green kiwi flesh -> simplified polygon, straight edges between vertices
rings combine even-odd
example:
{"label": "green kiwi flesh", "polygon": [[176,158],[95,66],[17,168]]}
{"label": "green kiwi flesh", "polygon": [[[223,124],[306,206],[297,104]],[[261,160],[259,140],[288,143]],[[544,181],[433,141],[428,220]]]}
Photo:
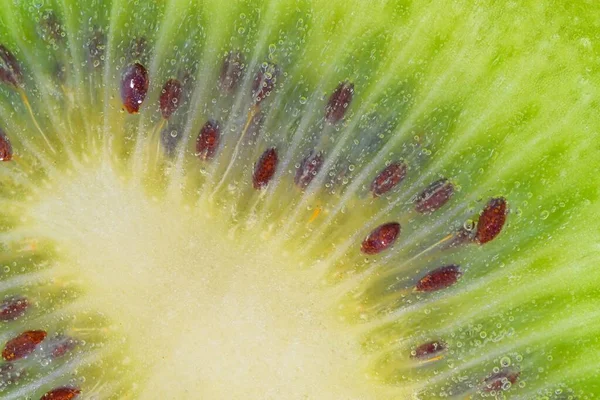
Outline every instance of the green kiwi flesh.
{"label": "green kiwi flesh", "polygon": [[560,4],[544,1],[513,3],[330,0],[200,1],[173,0],[156,2],[36,0],[0,6],[0,246],[0,397],[44,399],[439,399],[592,399],[600,396],[600,275],[596,248],[599,238],[600,96],[598,59],[600,8],[596,3]]}

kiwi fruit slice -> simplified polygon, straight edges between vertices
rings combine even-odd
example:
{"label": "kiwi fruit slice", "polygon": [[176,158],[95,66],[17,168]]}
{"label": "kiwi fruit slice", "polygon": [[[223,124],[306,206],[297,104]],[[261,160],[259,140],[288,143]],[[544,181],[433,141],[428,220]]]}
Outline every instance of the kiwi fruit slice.
{"label": "kiwi fruit slice", "polygon": [[113,1],[34,0],[4,3],[0,11],[0,397],[4,399],[480,399],[590,399],[600,397],[598,232],[600,147],[599,8],[594,2],[458,2],[326,0],[219,1],[215,0]]}

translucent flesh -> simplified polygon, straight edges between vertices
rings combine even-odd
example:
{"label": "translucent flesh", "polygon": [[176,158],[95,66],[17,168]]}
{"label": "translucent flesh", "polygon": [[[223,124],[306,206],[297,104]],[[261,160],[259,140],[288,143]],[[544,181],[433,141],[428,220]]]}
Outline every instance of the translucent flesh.
{"label": "translucent flesh", "polygon": [[[600,8],[592,2],[565,5],[536,1],[506,4],[336,1],[175,1],[165,2],[62,2],[1,7],[0,43],[13,50],[24,69],[24,87],[36,119],[55,150],[47,145],[13,87],[0,85],[0,121],[15,150],[16,162],[0,163],[0,259],[5,268],[0,284],[3,295],[29,295],[37,304],[24,317],[0,326],[1,343],[24,330],[39,327],[85,340],[69,357],[47,364],[43,347],[22,364],[33,372],[17,384],[0,386],[7,398],[36,395],[67,382],[101,398],[322,398],[364,399],[466,397],[552,398],[598,396],[598,310],[600,275],[597,269],[599,133],[598,25]],[[475,221],[490,197],[506,197],[511,212],[500,236],[486,245],[468,244],[449,249],[435,243]],[[147,65],[151,90],[138,115],[122,113],[119,92],[121,70],[135,60]],[[252,106],[251,85],[261,63],[269,61],[281,69],[274,92],[260,106],[265,118],[259,134],[241,138]],[[170,157],[160,142],[158,97],[166,79],[188,77],[187,98],[166,124],[165,137],[174,145]],[[414,212],[413,198],[438,178],[450,178],[457,191],[442,209],[425,216]],[[401,235],[393,249],[368,258],[360,252],[360,242],[377,226],[392,221],[401,223]],[[416,293],[411,289],[428,270],[457,263],[465,273],[456,284],[438,293]],[[245,54],[246,71],[234,96],[221,93],[217,84],[223,58],[232,49]],[[194,153],[196,135],[208,119],[220,121],[223,142],[214,161],[202,162]],[[323,122],[327,99],[341,81],[353,81],[355,92],[344,121],[334,125]],[[373,179],[387,164],[401,160],[409,166],[405,180],[390,193],[376,199],[368,192]],[[276,147],[280,158],[275,176],[265,191],[252,188],[253,164],[268,147]],[[302,159],[317,147],[324,152],[324,166],[304,192],[295,187],[293,179]],[[498,392],[484,390],[484,380],[504,367],[521,371],[517,383]],[[53,10],[64,26],[65,39],[45,40],[38,27],[46,11]],[[434,360],[415,360],[410,351],[431,340],[443,340],[449,349]],[[130,59],[131,40],[145,37],[146,52]],[[90,56],[90,37],[106,37],[95,47],[104,56]]]}

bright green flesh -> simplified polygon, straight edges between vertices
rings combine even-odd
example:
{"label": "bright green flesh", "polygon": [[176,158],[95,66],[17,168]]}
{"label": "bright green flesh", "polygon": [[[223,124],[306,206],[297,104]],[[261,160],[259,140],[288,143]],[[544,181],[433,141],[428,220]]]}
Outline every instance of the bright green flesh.
{"label": "bright green flesh", "polygon": [[[0,163],[0,290],[0,296],[26,295],[33,304],[23,317],[0,324],[0,344],[27,330],[40,329],[84,341],[65,356],[50,362],[44,342],[29,358],[14,363],[30,372],[15,383],[0,385],[2,399],[38,398],[52,388],[67,385],[80,387],[84,398],[324,399],[495,398],[587,399],[600,397],[600,276],[596,246],[599,242],[600,88],[598,41],[600,7],[594,3],[564,6],[548,2],[488,4],[341,0],[115,2],[65,1],[0,6],[0,43],[13,51],[23,67],[26,91],[38,122],[58,153],[50,151],[13,87],[0,84],[0,126],[12,142],[16,161]],[[511,209],[502,233],[490,243],[424,251],[475,218],[491,197],[505,196]],[[138,115],[123,113],[119,91],[121,70],[133,61],[127,55],[132,37],[146,37],[149,52],[139,60],[149,69],[150,91]],[[237,158],[233,153],[249,112],[252,81],[260,63],[275,62],[282,71],[275,91],[261,105],[265,124],[256,140],[243,139]],[[167,157],[156,132],[161,120],[157,102],[164,81],[187,72],[192,78],[186,99],[165,128],[177,137],[175,151]],[[430,215],[416,214],[411,199],[433,181],[446,176],[458,187],[450,202]],[[216,85],[225,53],[239,49],[248,60],[244,79],[235,96],[223,96]],[[465,273],[455,285],[440,292],[419,294],[410,290],[426,272],[447,264],[459,264]],[[374,228],[389,221],[398,221],[403,229],[393,249],[369,258],[360,252],[361,241]],[[355,95],[344,121],[332,127],[323,123],[325,106],[332,91],[344,79],[355,83]],[[219,120],[224,137],[216,159],[206,163],[194,156],[196,135],[208,119]],[[404,181],[391,193],[375,199],[368,190],[373,179],[388,163],[403,159],[410,168]],[[296,167],[318,142],[325,153],[325,165],[304,193],[293,184]],[[276,175],[264,191],[252,188],[253,165],[266,148],[275,146],[280,157]],[[52,44],[40,37],[40,18],[50,9],[60,18],[66,39]],[[485,378],[507,366],[521,371],[516,383],[502,391],[483,391]],[[410,357],[417,345],[441,339],[449,346],[439,359],[422,362]],[[88,57],[89,40],[98,26],[108,37],[103,60]],[[56,62],[66,65],[64,83],[55,77]]]}

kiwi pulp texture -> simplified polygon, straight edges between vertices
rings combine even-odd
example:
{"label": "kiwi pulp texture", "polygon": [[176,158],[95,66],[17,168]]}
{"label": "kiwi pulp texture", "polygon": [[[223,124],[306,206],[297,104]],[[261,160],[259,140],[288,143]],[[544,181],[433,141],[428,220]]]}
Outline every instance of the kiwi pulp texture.
{"label": "kiwi pulp texture", "polygon": [[1,341],[0,388],[3,398],[197,398],[220,399],[593,398],[600,394],[598,352],[598,273],[595,263],[598,211],[598,7],[592,3],[561,5],[540,1],[500,4],[335,0],[226,1],[98,2],[10,3],[0,9],[0,175]]}

